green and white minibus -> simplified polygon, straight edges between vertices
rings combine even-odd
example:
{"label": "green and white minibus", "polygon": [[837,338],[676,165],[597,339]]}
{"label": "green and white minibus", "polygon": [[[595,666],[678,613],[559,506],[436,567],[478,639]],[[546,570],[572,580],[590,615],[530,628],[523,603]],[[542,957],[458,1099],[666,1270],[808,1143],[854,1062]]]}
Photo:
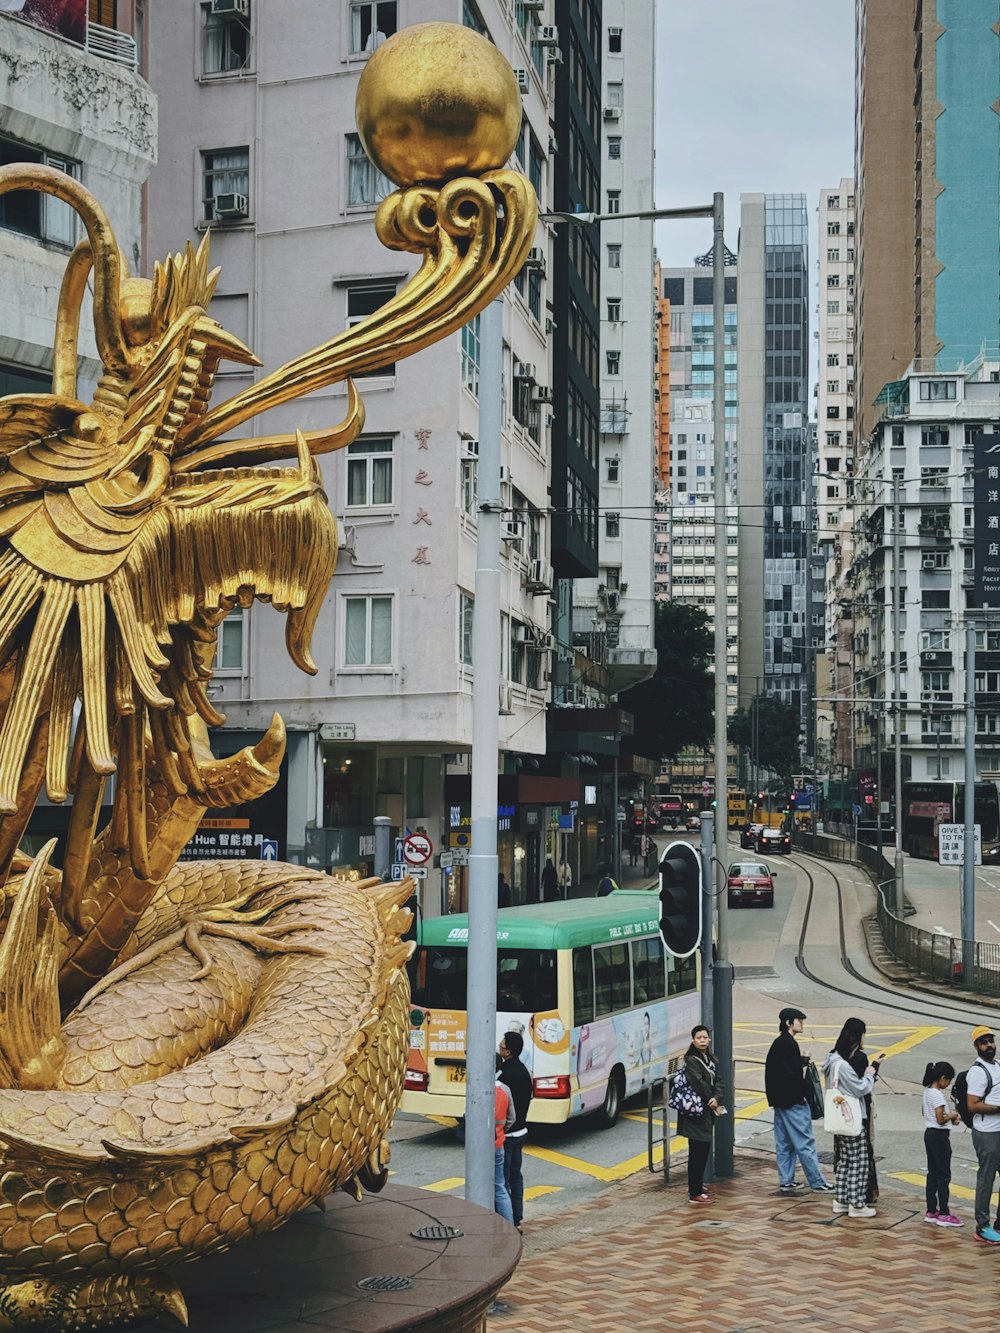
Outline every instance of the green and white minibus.
{"label": "green and white minibus", "polygon": [[[499,910],[497,932],[497,1042],[505,1031],[520,1030],[524,1038],[523,1059],[532,1076],[534,1093],[528,1120],[554,1124],[595,1111],[607,1126],[615,1122],[622,1099],[665,1077],[670,1062],[688,1048],[691,1027],[701,1020],[697,955],[680,961],[665,953],[658,927],[659,896],[650,890],[618,890],[605,897],[543,903]],[[413,980],[409,1058],[402,1107],[404,1111],[461,1116],[465,1104],[468,916],[463,914],[423,920],[411,972]]]}

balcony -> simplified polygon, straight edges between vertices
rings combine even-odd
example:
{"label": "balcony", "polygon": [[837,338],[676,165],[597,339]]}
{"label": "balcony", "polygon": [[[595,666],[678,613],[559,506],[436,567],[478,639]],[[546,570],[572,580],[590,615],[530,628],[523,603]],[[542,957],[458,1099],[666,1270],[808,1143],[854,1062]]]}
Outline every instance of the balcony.
{"label": "balcony", "polygon": [[96,57],[125,67],[134,73],[138,66],[138,55],[136,43],[133,36],[102,25],[88,21],[86,43],[86,50]]}

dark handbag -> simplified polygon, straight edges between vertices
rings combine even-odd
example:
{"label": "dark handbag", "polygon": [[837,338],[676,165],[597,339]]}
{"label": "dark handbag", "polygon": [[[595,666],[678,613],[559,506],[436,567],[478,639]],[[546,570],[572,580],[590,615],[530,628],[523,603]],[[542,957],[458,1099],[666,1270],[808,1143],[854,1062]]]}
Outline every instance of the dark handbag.
{"label": "dark handbag", "polygon": [[803,1074],[805,1098],[810,1112],[811,1120],[824,1119],[824,1098],[818,1071],[814,1063],[810,1061],[804,1066]]}

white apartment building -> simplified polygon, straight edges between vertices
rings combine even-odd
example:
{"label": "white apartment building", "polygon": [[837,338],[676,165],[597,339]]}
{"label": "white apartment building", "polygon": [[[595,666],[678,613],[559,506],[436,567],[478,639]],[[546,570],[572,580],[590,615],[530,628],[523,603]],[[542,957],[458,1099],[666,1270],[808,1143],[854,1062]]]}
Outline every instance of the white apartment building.
{"label": "white apartment building", "polygon": [[[599,234],[601,294],[599,484],[599,578],[574,584],[574,632],[590,641],[595,634],[605,639],[609,693],[616,694],[652,674],[657,663],[653,642],[653,521],[656,432],[653,373],[656,330],[656,293],[652,285],[653,223],[649,219],[610,219],[601,222]],[[653,208],[655,23],[653,0],[606,0],[602,7],[603,148],[601,165],[602,207],[609,215]]]}
{"label": "white apartment building", "polygon": [[[482,365],[477,320],[436,346],[357,382],[368,412],[362,436],[344,450],[322,458],[326,490],[342,534],[338,568],[313,640],[319,674],[306,678],[287,661],[280,618],[266,605],[229,615],[221,638],[216,702],[229,721],[219,743],[234,750],[264,730],[275,707],[289,726],[286,827],[274,828],[280,856],[354,870],[371,865],[373,815],[388,815],[395,830],[424,828],[436,847],[421,906],[429,915],[464,903],[465,871],[439,869],[436,854],[467,842],[472,686],[471,651],[476,529],[476,450],[481,376],[503,375],[503,497],[515,535],[503,545],[501,605],[485,610],[502,618],[501,803],[515,807],[501,822],[500,863],[520,900],[531,894],[541,856],[566,849],[550,840],[553,815],[540,796],[520,787],[519,766],[544,751],[549,658],[547,328],[546,228],[538,228],[538,253],[505,296],[503,366]],[[433,20],[457,21],[488,34],[519,74],[525,120],[515,156],[546,208],[553,56],[551,3],[510,5],[499,0],[295,0],[176,0],[149,8],[150,80],[162,101],[160,161],[149,185],[148,254],[152,260],[211,230],[212,261],[223,269],[211,312],[259,354],[266,373],[374,311],[404,285],[418,267],[416,256],[382,247],[373,230],[374,208],[393,187],[368,161],[357,135],[353,113],[358,80],[371,51],[400,27]],[[342,383],[265,414],[248,434],[328,428],[346,415]],[[245,369],[235,366],[218,381],[215,402],[247,386]]]}
{"label": "white apartment building", "polygon": [[[58,17],[59,30],[48,30],[12,13],[0,12],[0,165],[19,163],[43,164],[62,170],[81,182],[102,206],[133,272],[139,267],[142,232],[142,188],[156,157],[157,102],[138,69],[134,6],[123,1],[116,9],[120,30],[103,27],[70,13]],[[50,195],[33,192],[10,192],[0,197],[0,394],[51,393],[57,298],[71,252],[84,233],[80,219],[69,206]],[[102,371],[94,340],[89,292],[81,309],[77,398],[89,402]],[[50,805],[43,793],[30,824],[27,844],[37,850],[49,837],[66,831],[70,807]],[[110,802],[111,783],[104,797]]]}
{"label": "white apartment building", "polygon": [[[1000,628],[978,629],[974,682],[965,673],[963,624],[966,608],[973,605],[975,515],[972,440],[981,431],[1000,431],[1000,352],[995,346],[968,365],[921,360],[911,364],[904,377],[885,386],[875,405],[880,415],[858,473],[857,540],[853,578],[856,586],[854,633],[856,693],[873,701],[858,708],[854,721],[862,783],[874,777],[877,749],[888,755],[894,748],[895,724],[891,706],[895,690],[896,631],[892,614],[894,589],[899,604],[900,719],[904,780],[963,780],[964,702],[973,689],[976,696],[976,776],[993,775],[1000,769]],[[897,479],[902,520],[899,532],[900,568],[894,569],[892,479]]]}
{"label": "white apartment building", "polygon": [[[853,765],[853,716],[851,704],[843,702],[853,695],[851,660],[851,618],[841,615],[842,603],[849,602],[854,593],[847,575],[854,561],[854,478],[857,449],[853,416],[855,373],[855,190],[853,178],[842,178],[837,186],[821,189],[817,209],[818,226],[817,245],[818,291],[817,470],[815,485],[816,540],[825,568],[825,614],[826,668],[818,675],[816,732],[819,743],[816,759],[824,769],[838,770]],[[828,692],[818,686],[822,680],[830,686]]]}

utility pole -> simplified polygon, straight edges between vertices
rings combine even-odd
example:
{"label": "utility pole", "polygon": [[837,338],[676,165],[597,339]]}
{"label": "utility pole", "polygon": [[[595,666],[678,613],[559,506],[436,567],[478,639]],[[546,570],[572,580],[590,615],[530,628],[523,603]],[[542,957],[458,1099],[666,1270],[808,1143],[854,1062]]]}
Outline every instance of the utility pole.
{"label": "utility pole", "polygon": [[893,689],[894,739],[894,821],[895,843],[893,894],[893,909],[896,916],[901,919],[904,911],[904,860],[902,846],[902,725],[900,598],[902,585],[901,544],[902,511],[900,501],[900,482],[898,477],[892,476],[893,535],[893,648],[894,666]]}
{"label": "utility pole", "polygon": [[961,924],[963,944],[963,983],[967,988],[974,984],[975,939],[975,726],[976,714],[975,681],[975,648],[976,632],[974,619],[967,613],[965,624],[965,695],[964,780],[964,852],[962,872]]}

